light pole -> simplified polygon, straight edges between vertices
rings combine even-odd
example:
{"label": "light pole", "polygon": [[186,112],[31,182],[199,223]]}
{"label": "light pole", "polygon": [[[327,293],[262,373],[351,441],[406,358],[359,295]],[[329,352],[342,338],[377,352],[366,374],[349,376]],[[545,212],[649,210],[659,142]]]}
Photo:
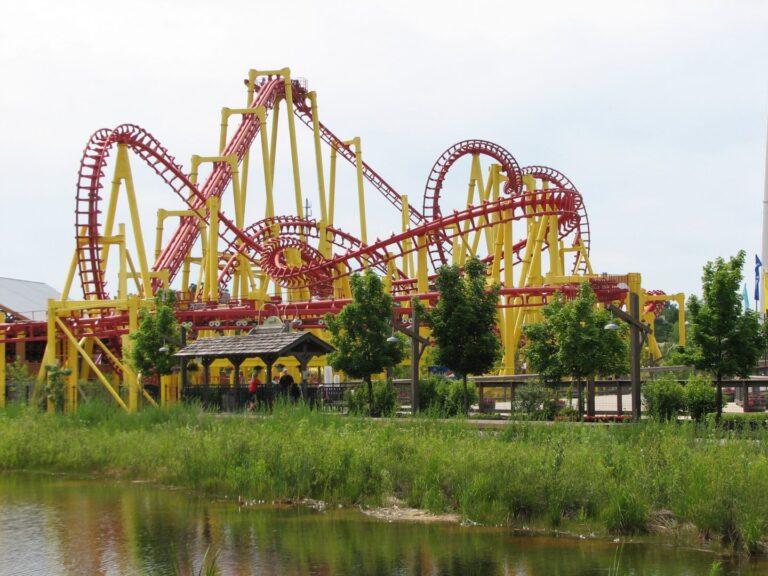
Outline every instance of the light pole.
{"label": "light pole", "polygon": [[[641,349],[644,336],[650,333],[650,328],[640,321],[639,299],[638,293],[629,292],[629,314],[612,304],[607,304],[606,308],[616,317],[628,323],[630,328],[630,370],[632,389],[631,393],[632,401],[632,415],[634,420],[639,420],[641,415],[641,395],[640,362]],[[618,329],[618,325],[610,323],[604,327],[607,331]]]}
{"label": "light pole", "polygon": [[[414,415],[419,411],[419,396],[418,392],[419,372],[419,361],[424,351],[429,344],[429,340],[423,337],[419,333],[419,324],[418,309],[416,305],[412,305],[411,314],[411,324],[410,328],[400,323],[394,323],[392,327],[407,336],[411,339],[411,408]],[[389,338],[395,338],[394,335]]]}

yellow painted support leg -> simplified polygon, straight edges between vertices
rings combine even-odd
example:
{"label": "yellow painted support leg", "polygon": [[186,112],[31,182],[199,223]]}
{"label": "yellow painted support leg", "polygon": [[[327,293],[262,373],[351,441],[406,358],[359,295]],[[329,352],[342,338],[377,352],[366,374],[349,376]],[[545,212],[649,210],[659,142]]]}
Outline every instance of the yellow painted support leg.
{"label": "yellow painted support leg", "polygon": [[65,399],[65,411],[69,413],[75,413],[77,409],[78,392],[77,387],[79,374],[78,373],[79,360],[76,347],[72,340],[67,341],[67,367],[71,371],[67,378],[67,387]]}
{"label": "yellow painted support leg", "polygon": [[131,221],[141,275],[141,281],[144,296],[148,298],[152,296],[152,290],[148,264],[136,197],[135,192],[130,165],[128,160],[127,145],[118,145],[118,152],[115,170],[116,176],[121,178],[125,182],[127,199],[131,216]]}
{"label": "yellow painted support leg", "polygon": [[313,91],[308,93],[311,105],[312,123],[315,151],[316,167],[321,215],[321,220],[325,222],[328,219],[327,212],[324,175],[320,134],[316,93]]}
{"label": "yellow painted support leg", "polygon": [[428,292],[428,278],[427,255],[427,246],[426,237],[420,235],[417,239],[418,252],[417,257],[418,262],[417,287],[419,293],[424,294]]}
{"label": "yellow painted support leg", "polygon": [[333,226],[334,221],[335,201],[336,166],[338,153],[335,145],[333,145],[331,149],[329,172],[329,187],[328,210],[328,225]]}
{"label": "yellow painted support leg", "polygon": [[[504,375],[511,375],[515,373],[515,355],[517,347],[517,342],[514,338],[514,332],[516,321],[516,310],[508,307],[505,311],[505,344]],[[507,306],[512,303],[512,298],[507,297],[506,302]]]}
{"label": "yellow painted support leg", "polygon": [[367,224],[365,204],[364,187],[361,142],[360,137],[356,137],[346,143],[351,145],[354,149],[355,153],[355,158],[357,182],[359,216],[361,233],[361,240],[364,244],[368,244],[367,237]]}
{"label": "yellow painted support leg", "polygon": [[303,201],[301,187],[299,165],[293,108],[293,98],[290,71],[287,67],[281,71],[284,79],[286,107],[287,107],[286,113],[288,118],[289,135],[291,154],[296,205],[296,212],[299,218],[303,218]]}
{"label": "yellow painted support leg", "polygon": [[[129,335],[123,335],[121,339],[122,349],[122,358],[129,358],[133,343],[129,336],[138,331],[138,323],[139,301],[136,296],[128,298],[128,316],[129,320],[128,327]],[[138,399],[139,385],[137,377],[133,370],[123,370],[123,379],[128,391],[128,410],[132,413],[138,411]]]}
{"label": "yellow painted support leg", "polygon": [[[402,259],[402,270],[407,277],[412,277],[415,273],[415,269],[412,250],[413,247],[412,238],[404,238],[403,243],[404,252]],[[404,232],[408,230],[410,226],[410,209],[407,195],[403,195],[401,198],[402,207],[401,218],[401,231]]]}
{"label": "yellow painted support leg", "polygon": [[54,323],[56,327],[61,330],[62,334],[73,344],[76,350],[90,367],[96,376],[115,400],[123,409],[128,410],[127,406],[117,392],[96,365],[91,358],[79,344],[76,339],[65,325],[59,318],[55,318]]}
{"label": "yellow painted support leg", "polygon": [[219,201],[218,197],[212,197],[207,199],[207,203],[209,216],[209,231],[208,238],[209,242],[207,254],[207,275],[205,283],[206,288],[207,300],[212,301],[217,301],[219,297],[218,288],[218,223]]}

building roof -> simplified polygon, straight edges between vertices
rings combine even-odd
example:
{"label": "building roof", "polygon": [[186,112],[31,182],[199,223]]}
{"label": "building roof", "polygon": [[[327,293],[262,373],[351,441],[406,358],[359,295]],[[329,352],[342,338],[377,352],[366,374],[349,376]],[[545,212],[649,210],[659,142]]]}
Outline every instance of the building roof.
{"label": "building roof", "polygon": [[282,330],[265,330],[246,335],[234,336],[227,336],[199,339],[177,352],[174,356],[181,357],[226,358],[251,358],[256,357],[274,360],[282,356],[311,357],[325,354],[334,350],[333,346],[309,332],[286,332]]}
{"label": "building roof", "polygon": [[48,299],[60,299],[60,294],[46,283],[0,277],[0,310],[7,312],[20,320],[43,321],[47,319]]}

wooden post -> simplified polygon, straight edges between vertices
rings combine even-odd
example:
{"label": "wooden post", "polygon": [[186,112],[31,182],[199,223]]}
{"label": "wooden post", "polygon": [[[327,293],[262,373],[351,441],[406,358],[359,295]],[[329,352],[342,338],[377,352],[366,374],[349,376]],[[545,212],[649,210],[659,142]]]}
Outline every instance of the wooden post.
{"label": "wooden post", "polygon": [[587,382],[587,415],[591,417],[595,417],[595,384],[594,380],[590,379]]}

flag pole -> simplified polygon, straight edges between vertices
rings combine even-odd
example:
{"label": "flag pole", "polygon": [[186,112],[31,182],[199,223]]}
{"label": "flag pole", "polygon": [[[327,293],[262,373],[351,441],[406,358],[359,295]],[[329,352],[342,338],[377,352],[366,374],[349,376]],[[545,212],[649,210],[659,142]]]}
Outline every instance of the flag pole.
{"label": "flag pole", "polygon": [[[761,258],[763,262],[768,263],[768,121],[766,124],[766,155],[764,171],[764,189],[763,212],[762,243]],[[759,308],[756,306],[761,317],[765,320],[766,312],[768,305],[767,299],[768,293],[766,289],[766,271],[764,265],[760,275],[762,282],[761,292],[762,302]]]}

